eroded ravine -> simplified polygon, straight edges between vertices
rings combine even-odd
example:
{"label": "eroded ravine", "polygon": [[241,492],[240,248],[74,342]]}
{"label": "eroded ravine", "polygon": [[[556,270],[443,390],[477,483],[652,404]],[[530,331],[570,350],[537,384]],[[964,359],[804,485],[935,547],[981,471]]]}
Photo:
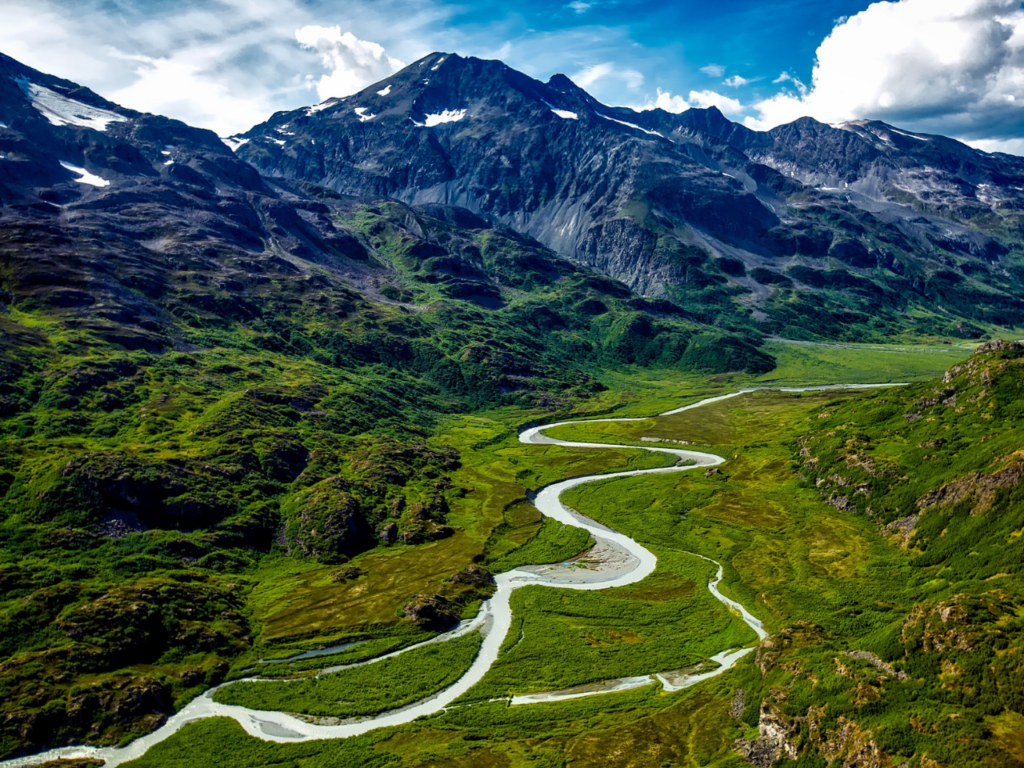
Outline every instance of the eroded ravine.
{"label": "eroded ravine", "polygon": [[[424,716],[439,713],[480,681],[495,661],[512,622],[510,599],[515,589],[524,586],[544,586],[587,591],[624,586],[641,581],[655,571],[656,556],[633,539],[581,515],[561,504],[560,497],[566,490],[586,483],[645,475],[682,472],[723,463],[725,459],[709,453],[674,448],[561,441],[543,434],[546,430],[583,421],[589,423],[640,421],[646,417],[567,421],[527,429],[519,435],[520,442],[595,449],[630,448],[675,456],[678,463],[668,467],[575,477],[544,487],[536,496],[534,504],[543,514],[564,524],[587,530],[599,545],[621,551],[616,567],[598,574],[573,568],[529,566],[496,575],[496,594],[483,603],[477,616],[445,635],[361,664],[372,664],[429,643],[441,642],[479,629],[485,635],[481,649],[467,672],[455,684],[428,698],[397,710],[336,725],[316,725],[283,712],[257,710],[214,702],[215,688],[206,691],[169,719],[161,728],[122,747],[65,747],[30,756],[0,762],[0,768],[28,766],[60,758],[90,757],[103,759],[110,768],[139,757],[156,744],[170,737],[187,723],[211,717],[227,717],[236,720],[250,736],[281,743],[347,738],[385,727],[405,724]],[[573,698],[661,683],[666,690],[680,690],[726,671],[754,647],[724,650],[710,659],[719,666],[668,679],[667,673],[610,681],[583,689],[511,697],[510,703],[516,705]],[[735,612],[762,640],[766,635],[761,622],[738,603],[719,593],[722,568],[717,562],[718,572],[708,585],[713,595]],[[659,415],[672,415],[757,390],[745,389],[731,394],[709,398]],[[782,391],[801,391],[886,386],[882,385],[839,385],[832,387],[786,388]]]}

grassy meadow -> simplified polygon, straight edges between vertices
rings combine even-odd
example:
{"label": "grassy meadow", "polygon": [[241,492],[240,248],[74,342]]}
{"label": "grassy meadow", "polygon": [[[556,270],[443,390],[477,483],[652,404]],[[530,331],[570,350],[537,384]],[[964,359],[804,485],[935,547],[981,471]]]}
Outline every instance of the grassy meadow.
{"label": "grassy meadow", "polygon": [[327,718],[346,718],[373,715],[405,706],[446,688],[464,674],[478,653],[482,640],[478,631],[448,641],[429,644],[378,662],[360,665],[314,677],[306,677],[295,680],[267,682],[237,682],[219,690],[213,695],[216,702],[265,710],[275,710]]}

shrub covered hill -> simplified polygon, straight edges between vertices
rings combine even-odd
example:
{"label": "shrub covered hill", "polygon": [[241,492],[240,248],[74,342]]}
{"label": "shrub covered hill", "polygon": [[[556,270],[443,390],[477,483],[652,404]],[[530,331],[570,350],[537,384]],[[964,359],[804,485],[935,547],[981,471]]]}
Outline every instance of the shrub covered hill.
{"label": "shrub covered hill", "polygon": [[386,196],[412,203],[449,203],[469,208],[532,236],[569,260],[596,268],[647,296],[670,299],[699,319],[793,338],[865,341],[904,331],[978,338],[987,324],[1017,324],[1022,316],[1024,160],[1009,155],[984,153],[945,137],[913,134],[873,120],[830,126],[807,118],[761,133],[731,122],[714,107],[673,114],[657,109],[642,112],[603,105],[561,74],[544,83],[495,62],[436,52],[355,95],[280,114],[234,139],[238,154],[270,177],[317,182],[346,194]]}
{"label": "shrub covered hill", "polygon": [[903,549],[904,557],[893,566],[886,592],[868,595],[841,618],[848,634],[831,636],[811,619],[782,631],[760,646],[751,681],[754,700],[747,713],[751,724],[760,723],[761,737],[745,747],[753,756],[784,756],[780,765],[897,765],[890,755],[924,755],[919,765],[1018,765],[1024,720],[1024,531],[1024,344],[996,341],[982,346],[970,359],[950,369],[942,379],[826,405],[811,416],[808,433],[793,447],[800,474],[831,505],[846,513],[872,517],[892,547]]}
{"label": "shrub covered hill", "polygon": [[184,701],[219,680],[258,630],[246,605],[245,572],[271,550],[332,565],[371,548],[427,542],[453,534],[446,517],[460,454],[425,444],[437,416],[502,405],[563,410],[601,388],[594,374],[623,364],[716,371],[772,369],[756,335],[734,333],[695,321],[674,305],[640,298],[621,283],[565,260],[528,237],[457,208],[355,200],[309,183],[264,178],[211,134],[165,118],[125,110],[80,87],[0,58],[0,739],[0,756],[62,743],[108,743],[152,728]]}

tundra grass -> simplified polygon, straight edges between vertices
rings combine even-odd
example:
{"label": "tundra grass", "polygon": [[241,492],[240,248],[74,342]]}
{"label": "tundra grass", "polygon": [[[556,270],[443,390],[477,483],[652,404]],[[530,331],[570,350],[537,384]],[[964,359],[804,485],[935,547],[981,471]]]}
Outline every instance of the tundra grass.
{"label": "tundra grass", "polygon": [[343,764],[376,768],[479,768],[552,768],[570,763],[588,768],[629,768],[671,765],[737,768],[746,765],[732,750],[732,742],[742,731],[728,715],[728,689],[712,685],[668,697],[648,688],[605,697],[511,708],[501,703],[452,708],[442,716],[428,718],[406,726],[377,731],[347,740],[281,744],[266,742],[250,737],[232,720],[219,718],[188,724],[177,734],[126,765],[135,768],[192,768],[197,754],[222,768],[250,768],[265,765],[286,765],[298,768],[332,768]]}
{"label": "tundra grass", "polygon": [[347,718],[373,715],[399,708],[428,697],[451,685],[465,673],[478,653],[482,640],[479,632],[472,633],[442,642],[432,643],[377,662],[370,662],[315,677],[284,681],[237,682],[220,689],[214,695],[214,700],[224,704],[243,706],[254,709],[283,711],[319,717]]}
{"label": "tundra grass", "polygon": [[[366,573],[353,581],[339,582],[332,577],[338,568],[290,558],[264,561],[256,575],[257,585],[251,592],[250,606],[262,630],[261,643],[275,647],[305,638],[307,643],[330,644],[346,637],[388,636],[408,630],[401,610],[415,595],[438,593],[447,579],[471,563],[501,552],[511,552],[540,532],[540,514],[516,514],[515,509],[532,509],[526,498],[529,490],[569,476],[664,466],[674,460],[633,451],[600,451],[543,446],[522,446],[503,439],[497,444],[486,443],[508,429],[503,423],[468,417],[460,420],[439,440],[459,448],[465,462],[452,476],[453,484],[466,489],[465,495],[452,500],[448,520],[459,528],[452,537],[425,544],[372,550],[349,561]],[[573,537],[556,545],[560,553],[569,558],[586,547],[571,551],[577,543]]]}
{"label": "tundra grass", "polygon": [[615,421],[572,424],[553,428],[544,432],[547,436],[568,441],[617,443],[649,447],[664,447],[695,450],[730,457],[741,447],[774,439],[781,425],[821,404],[859,397],[858,390],[842,390],[819,392],[781,393],[767,390],[720,401],[669,416],[657,416],[635,421]]}
{"label": "tundra grass", "polygon": [[891,345],[834,344],[805,342],[770,341],[764,347],[777,361],[776,369],[755,378],[758,383],[794,385],[816,382],[838,384],[861,383],[879,383],[926,380],[940,376],[947,369],[968,356],[974,346],[962,343],[938,345]]}
{"label": "tundra grass", "polygon": [[478,685],[465,695],[464,700],[484,700],[508,695],[558,690],[592,682],[664,672],[689,667],[721,651],[750,643],[756,639],[754,633],[709,593],[706,586],[716,569],[704,560],[661,546],[655,550],[659,558],[657,571],[639,584],[597,592],[526,586],[513,593],[512,601],[513,616],[521,619],[513,629],[499,658]]}
{"label": "tundra grass", "polygon": [[564,562],[593,546],[594,541],[591,535],[583,529],[565,525],[550,518],[544,518],[539,528],[523,545],[494,559],[485,561],[486,566],[495,573],[502,573],[526,565],[537,565]]}

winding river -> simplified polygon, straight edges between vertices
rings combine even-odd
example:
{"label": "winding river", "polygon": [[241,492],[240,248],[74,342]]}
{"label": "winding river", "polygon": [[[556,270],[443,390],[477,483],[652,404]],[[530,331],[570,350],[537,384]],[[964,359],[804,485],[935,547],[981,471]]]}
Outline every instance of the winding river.
{"label": "winding river", "polygon": [[[441,642],[479,629],[484,637],[481,649],[467,672],[454,684],[431,697],[401,709],[336,725],[317,725],[283,713],[221,704],[212,700],[217,687],[206,691],[165,722],[161,728],[121,748],[69,747],[0,762],[0,768],[29,766],[60,758],[92,757],[105,760],[110,768],[139,757],[191,721],[212,717],[228,717],[237,721],[248,734],[264,740],[284,743],[352,737],[380,728],[405,724],[424,716],[441,712],[480,681],[495,661],[512,622],[511,595],[518,587],[534,585],[580,590],[600,590],[637,583],[655,571],[656,556],[634,540],[573,511],[559,502],[563,491],[586,483],[641,475],[683,472],[724,463],[724,458],[711,454],[675,448],[572,442],[547,437],[545,430],[576,423],[580,420],[528,428],[518,436],[521,443],[586,448],[632,448],[671,455],[677,459],[676,465],[660,468],[575,477],[548,486],[539,491],[533,503],[545,515],[565,524],[587,530],[614,566],[602,572],[568,566],[526,566],[496,576],[497,592],[482,605],[478,615],[446,634],[362,664],[370,664],[429,643]],[[511,705],[576,698],[660,683],[666,691],[680,690],[727,671],[754,646],[725,650],[711,658],[718,665],[672,675],[666,673],[630,678],[570,690],[511,697]],[[712,594],[742,618],[761,640],[766,636],[762,623],[739,604],[718,592],[723,569],[717,562],[718,570],[708,586]],[[745,389],[726,395],[709,398],[658,415],[669,416],[757,390]],[[790,392],[887,386],[875,384],[779,389]],[[592,423],[645,420],[641,417],[584,420]],[[323,672],[337,671],[345,667],[333,667]]]}

